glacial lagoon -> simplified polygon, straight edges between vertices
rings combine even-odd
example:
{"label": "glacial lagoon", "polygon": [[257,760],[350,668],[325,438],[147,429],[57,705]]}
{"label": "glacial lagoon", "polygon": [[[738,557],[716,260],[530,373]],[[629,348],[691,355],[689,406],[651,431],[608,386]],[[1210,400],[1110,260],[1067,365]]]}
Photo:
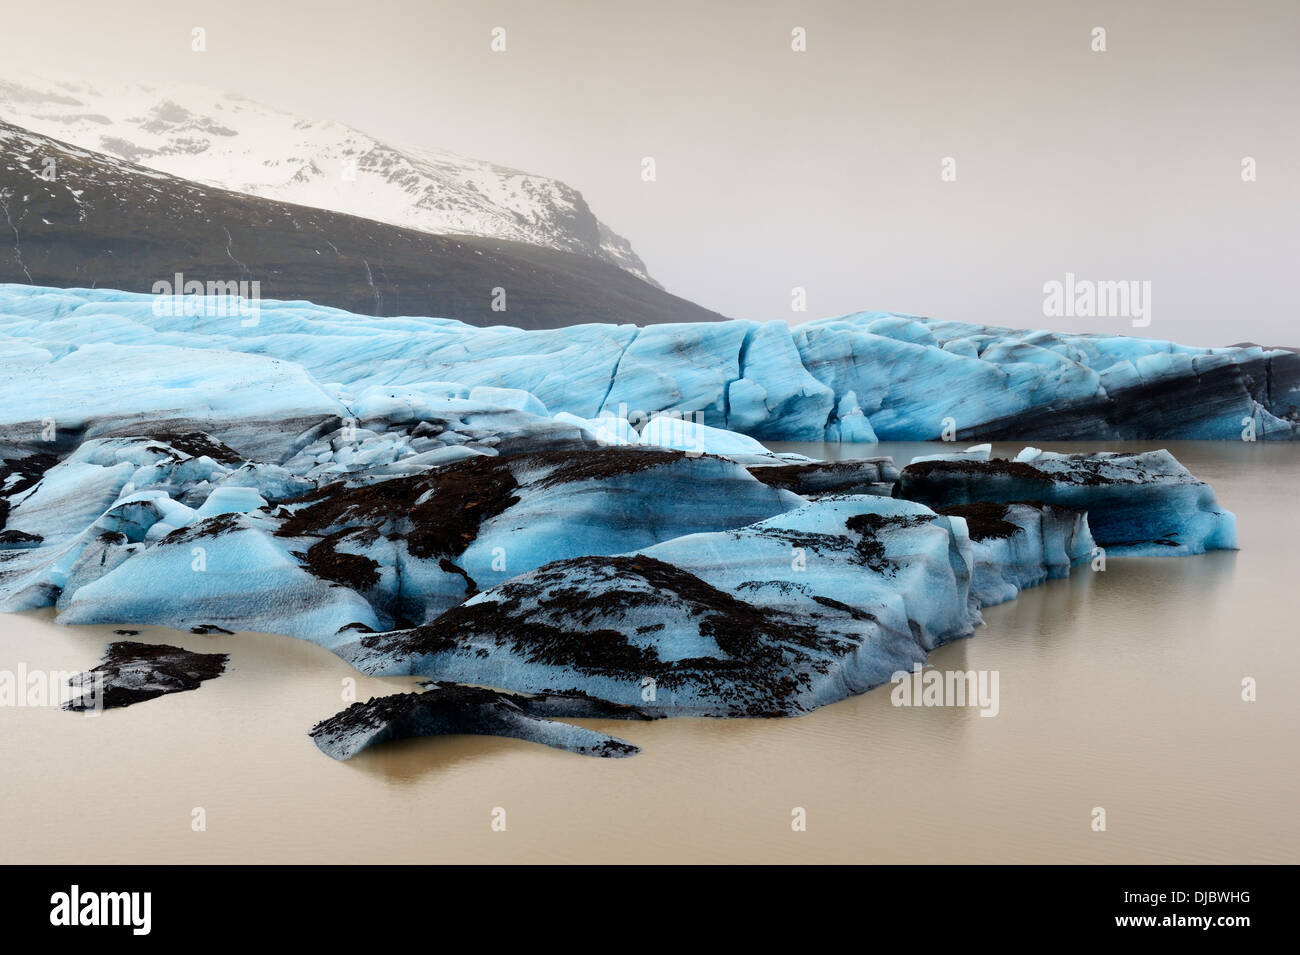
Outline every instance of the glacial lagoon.
{"label": "glacial lagoon", "polygon": [[[1043,443],[1050,450],[1170,450],[1237,515],[1241,550],[1181,558],[1113,558],[1100,573],[1087,566],[983,612],[986,626],[929,656],[936,669],[998,673],[998,716],[984,719],[977,707],[897,707],[887,686],[790,720],[581,721],[642,747],[633,759],[594,760],[510,739],[463,737],[414,740],[378,746],[343,764],[323,757],[306,730],[344,705],[349,679],[359,700],[412,688],[415,680],[362,678],[332,653],[305,641],[261,634],[197,635],[154,627],[56,626],[47,610],[0,617],[0,671],[83,671],[95,665],[117,628],[140,631],[138,638],[231,657],[225,674],[198,689],[91,717],[46,706],[1,707],[0,858],[7,862],[408,862],[471,861],[1282,862],[1300,851],[1291,821],[1300,797],[1298,754],[1300,647],[1290,624],[1300,609],[1294,578],[1294,542],[1300,535],[1300,447],[1290,443],[1118,442],[1103,444]],[[891,454],[899,464],[952,445],[772,445],[773,449],[830,458]],[[1027,442],[995,444],[994,455],[1011,457]],[[1106,811],[1106,832],[1091,828],[1098,806]],[[1255,680],[1257,700],[1241,699],[1247,678]],[[795,811],[804,810],[806,832],[791,828]]]}

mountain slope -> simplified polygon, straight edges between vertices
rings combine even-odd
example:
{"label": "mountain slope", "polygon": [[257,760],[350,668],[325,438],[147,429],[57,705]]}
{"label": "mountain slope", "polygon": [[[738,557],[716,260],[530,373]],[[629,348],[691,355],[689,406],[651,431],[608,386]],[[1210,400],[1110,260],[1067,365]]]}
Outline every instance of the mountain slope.
{"label": "mountain slope", "polygon": [[629,243],[594,216],[581,194],[564,183],[436,149],[389,144],[338,122],[307,120],[240,97],[197,88],[159,90],[145,85],[103,90],[84,85],[26,79],[22,82],[0,81],[0,119],[44,135],[189,180],[275,200],[335,211],[434,234],[479,236],[521,242],[584,255],[613,264],[655,285]]}
{"label": "mountain slope", "polygon": [[[550,328],[586,322],[649,323],[720,320],[721,316],[652,286],[614,265],[574,253],[486,238],[438,236],[320,209],[293,205],[208,187],[79,148],[0,122],[0,281],[67,287],[104,287],[143,292],[178,272],[201,281],[260,280],[262,297],[305,300],[372,315],[434,315],[477,325],[508,324],[525,328]],[[493,311],[494,289],[504,289],[506,311]],[[41,176],[53,159],[54,180]]]}

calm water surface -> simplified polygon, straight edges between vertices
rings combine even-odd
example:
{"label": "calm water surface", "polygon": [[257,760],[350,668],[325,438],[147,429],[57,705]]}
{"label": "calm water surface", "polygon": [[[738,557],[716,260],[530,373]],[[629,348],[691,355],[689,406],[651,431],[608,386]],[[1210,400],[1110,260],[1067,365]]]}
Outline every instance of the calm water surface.
{"label": "calm water surface", "polygon": [[[341,682],[355,673],[330,653],[300,640],[257,634],[202,636],[144,627],[140,638],[230,654],[229,672],[199,689],[91,717],[38,707],[0,707],[0,862],[436,862],[445,861],[1300,862],[1298,735],[1300,731],[1300,597],[1294,555],[1300,532],[1300,445],[1177,443],[1107,445],[1115,449],[1168,447],[1238,515],[1241,550],[1188,558],[1111,559],[1104,574],[1084,568],[985,612],[986,627],[930,657],[939,668],[1000,671],[1000,714],[982,719],[974,709],[894,708],[886,688],[787,720],[666,720],[655,723],[585,722],[641,745],[643,754],[623,761],[590,759],[514,740],[461,737],[397,742],[339,764],[318,753],[305,731],[342,707]],[[57,627],[47,613],[0,616],[0,669],[83,670],[97,663],[113,627]],[[817,457],[893,454],[900,465],[930,445],[780,446]],[[359,698],[407,689],[412,680],[358,678]],[[1258,702],[1241,702],[1241,680],[1258,680]],[[807,832],[791,831],[791,808],[807,809]],[[1090,831],[1091,810],[1107,810],[1108,832]],[[489,827],[495,807],[506,809],[506,832]],[[206,832],[190,826],[196,806],[206,813]],[[1101,445],[1048,444],[1055,450],[1094,450]],[[994,453],[1013,455],[1022,445],[1006,443]]]}

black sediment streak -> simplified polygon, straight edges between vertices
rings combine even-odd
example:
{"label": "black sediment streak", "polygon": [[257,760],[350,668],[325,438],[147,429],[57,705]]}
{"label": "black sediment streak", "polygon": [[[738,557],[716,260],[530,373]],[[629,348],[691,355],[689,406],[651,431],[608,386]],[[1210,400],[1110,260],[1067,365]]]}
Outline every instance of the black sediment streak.
{"label": "black sediment streak", "polygon": [[506,460],[484,455],[426,473],[354,487],[340,483],[326,486],[286,505],[290,513],[276,533],[281,536],[322,536],[347,529],[366,528],[405,537],[411,555],[422,558],[437,557],[454,558],[476,539],[481,524],[517,502],[517,482]]}
{"label": "black sediment streak", "polygon": [[1020,530],[1019,526],[1005,519],[1009,503],[978,502],[978,503],[935,508],[937,513],[947,516],[955,516],[963,518],[966,522],[970,538],[974,541],[993,539],[1008,539]]}

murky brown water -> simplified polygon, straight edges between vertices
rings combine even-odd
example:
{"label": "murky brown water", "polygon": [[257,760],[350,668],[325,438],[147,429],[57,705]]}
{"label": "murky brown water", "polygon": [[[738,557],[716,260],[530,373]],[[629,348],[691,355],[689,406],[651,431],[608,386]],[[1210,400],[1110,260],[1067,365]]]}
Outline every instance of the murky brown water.
{"label": "murky brown water", "polygon": [[[443,861],[1300,862],[1298,735],[1300,731],[1300,589],[1295,582],[1295,547],[1300,538],[1300,445],[1164,443],[1237,514],[1242,551],[1179,559],[1111,559],[1104,574],[1084,569],[985,612],[987,627],[930,657],[940,668],[1000,671],[1000,714],[982,719],[974,709],[894,708],[885,688],[790,721],[667,720],[651,724],[588,722],[643,746],[643,754],[623,761],[590,759],[514,740],[463,738],[409,741],[378,748],[342,765],[319,754],[305,731],[342,707],[340,689],[351,668],[305,641],[263,635],[199,636],[145,627],[142,638],[232,655],[228,674],[191,691],[90,718],[47,707],[0,708],[0,862],[438,862]],[[0,617],[0,669],[82,670],[96,664],[113,627],[55,627],[46,613]],[[408,687],[411,681],[361,679],[360,698]],[[798,448],[810,453],[877,454],[877,448]],[[901,464],[924,446],[883,445]],[[1245,676],[1258,679],[1258,702],[1240,701]],[[792,807],[807,809],[807,832],[791,831]],[[1107,832],[1090,831],[1091,810],[1107,809]],[[495,807],[506,809],[507,831],[491,831]],[[190,827],[195,806],[206,811],[206,832]]]}

